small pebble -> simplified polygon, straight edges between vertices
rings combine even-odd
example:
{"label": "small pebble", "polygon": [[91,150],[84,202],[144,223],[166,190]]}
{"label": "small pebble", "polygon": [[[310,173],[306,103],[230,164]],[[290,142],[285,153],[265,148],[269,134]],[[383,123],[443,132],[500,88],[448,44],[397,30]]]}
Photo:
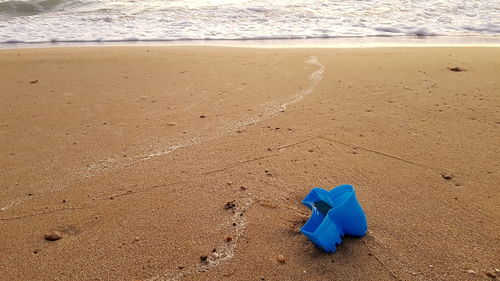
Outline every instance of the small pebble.
{"label": "small pebble", "polygon": [[466,270],[466,273],[471,274],[475,274],[476,272],[474,270],[468,269],[470,270]]}
{"label": "small pebble", "polygon": [[491,278],[496,279],[497,275],[497,272],[493,271],[489,271],[491,272],[486,272],[485,275]]}
{"label": "small pebble", "polygon": [[62,238],[62,235],[57,231],[52,231],[44,235],[44,239],[48,241],[56,241]]}
{"label": "small pebble", "polygon": [[278,255],[277,258],[278,262],[283,263],[287,262],[286,261],[285,257],[282,255]]}
{"label": "small pebble", "polygon": [[175,126],[179,123],[175,122],[169,122],[165,124],[168,126]]}
{"label": "small pebble", "polygon": [[204,256],[200,256],[200,261],[202,262],[206,262],[208,258],[208,256],[202,255]]}
{"label": "small pebble", "polygon": [[232,237],[231,236],[227,236],[225,240],[228,242],[232,241]]}
{"label": "small pebble", "polygon": [[247,188],[244,186],[240,186],[241,191],[242,190],[246,190]]}
{"label": "small pebble", "polygon": [[200,115],[200,118],[206,118],[208,116],[202,115]]}
{"label": "small pebble", "polygon": [[446,173],[441,173],[441,175],[443,178],[447,180],[450,180],[454,177],[450,174]]}

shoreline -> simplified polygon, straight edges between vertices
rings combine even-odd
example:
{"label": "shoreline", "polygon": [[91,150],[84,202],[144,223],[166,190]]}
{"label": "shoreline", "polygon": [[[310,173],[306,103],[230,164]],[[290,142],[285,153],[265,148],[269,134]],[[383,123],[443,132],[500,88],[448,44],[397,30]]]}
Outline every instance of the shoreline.
{"label": "shoreline", "polygon": [[409,36],[377,36],[355,37],[321,38],[309,38],[303,39],[299,38],[251,39],[197,39],[175,40],[119,40],[93,41],[58,41],[36,42],[4,42],[0,43],[0,50],[7,49],[40,48],[69,47],[94,47],[147,46],[206,46],[229,47],[258,48],[372,48],[395,47],[500,47],[500,36],[479,36],[425,36],[421,37]]}

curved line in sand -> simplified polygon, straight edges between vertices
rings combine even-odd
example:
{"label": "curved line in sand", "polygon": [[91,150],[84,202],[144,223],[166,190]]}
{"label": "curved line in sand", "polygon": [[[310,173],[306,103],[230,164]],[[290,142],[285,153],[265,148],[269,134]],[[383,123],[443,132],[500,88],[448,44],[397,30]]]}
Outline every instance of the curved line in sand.
{"label": "curved line in sand", "polygon": [[317,85],[323,78],[325,68],[318,60],[316,56],[312,56],[304,63],[312,64],[320,67],[308,76],[310,82],[309,86],[305,89],[290,97],[286,102],[279,104],[273,102],[262,105],[265,109],[261,114],[252,116],[231,126],[227,126],[213,136],[201,137],[196,137],[185,141],[179,142],[160,150],[158,150],[150,154],[145,154],[136,156],[125,162],[118,157],[100,161],[96,164],[92,164],[85,172],[83,178],[87,178],[92,177],[102,172],[114,170],[123,167],[127,167],[146,161],[150,159],[168,154],[178,149],[185,148],[205,142],[217,139],[224,136],[233,135],[236,131],[245,127],[250,126],[273,117],[277,114],[284,111],[287,107],[300,101],[313,92]]}
{"label": "curved line in sand", "polygon": [[[305,63],[316,65],[318,69],[311,73],[308,78],[310,82],[307,88],[291,96],[286,102],[282,103],[273,102],[262,104],[264,110],[261,114],[252,116],[233,125],[224,127],[219,132],[212,136],[204,137],[197,137],[184,141],[173,144],[165,148],[152,153],[135,156],[131,160],[124,162],[119,157],[104,159],[90,165],[83,173],[82,179],[90,178],[104,172],[115,170],[120,168],[134,165],[148,160],[153,158],[162,156],[173,152],[179,149],[188,147],[234,134],[240,129],[257,123],[273,117],[277,114],[284,111],[287,107],[300,101],[312,93],[318,84],[323,78],[325,68],[318,60],[316,56],[311,56]],[[23,199],[16,199],[4,207],[0,208],[0,212],[5,211],[21,203]],[[64,189],[64,183],[59,183],[59,189],[50,189],[53,191]]]}

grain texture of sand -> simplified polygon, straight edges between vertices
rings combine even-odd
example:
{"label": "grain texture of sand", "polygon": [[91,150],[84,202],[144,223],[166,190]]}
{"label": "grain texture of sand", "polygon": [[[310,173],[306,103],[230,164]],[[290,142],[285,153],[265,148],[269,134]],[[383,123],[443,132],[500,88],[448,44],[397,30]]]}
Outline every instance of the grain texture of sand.
{"label": "grain texture of sand", "polygon": [[[500,48],[472,47],[322,49],[236,48],[196,46],[109,47],[0,50],[0,280],[493,280],[500,267],[500,148]],[[363,238],[345,238],[335,254],[323,254],[298,232],[310,213],[300,202],[313,186],[332,188],[341,184],[353,184],[369,221],[369,233]],[[45,234],[53,234],[55,242],[44,239]]]}

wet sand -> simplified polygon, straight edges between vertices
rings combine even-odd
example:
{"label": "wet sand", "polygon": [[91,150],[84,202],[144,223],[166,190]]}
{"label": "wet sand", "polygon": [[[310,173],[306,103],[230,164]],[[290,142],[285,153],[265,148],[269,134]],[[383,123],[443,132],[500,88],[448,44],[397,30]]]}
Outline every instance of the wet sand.
{"label": "wet sand", "polygon": [[[500,160],[500,48],[452,48],[270,49],[187,46],[111,47],[0,50],[0,164],[0,280],[492,280],[500,266]],[[310,213],[300,202],[312,187],[332,188],[341,184],[353,184],[369,221],[369,233],[363,238],[345,238],[335,254],[323,254],[298,231]],[[63,237],[56,241],[46,241],[43,236],[55,230]],[[450,71],[455,66],[465,71]]]}

